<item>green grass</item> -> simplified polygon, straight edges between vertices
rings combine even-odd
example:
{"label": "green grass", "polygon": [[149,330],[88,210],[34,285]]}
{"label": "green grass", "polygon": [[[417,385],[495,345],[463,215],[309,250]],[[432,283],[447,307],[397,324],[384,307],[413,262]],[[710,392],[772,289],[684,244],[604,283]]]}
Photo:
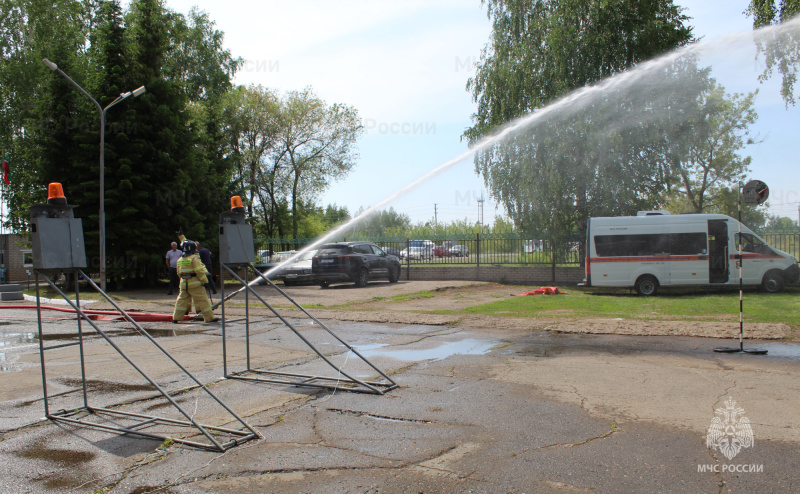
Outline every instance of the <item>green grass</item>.
{"label": "green grass", "polygon": [[[632,319],[738,321],[739,307],[739,292],[735,290],[707,292],[697,291],[663,291],[654,297],[642,297],[623,291],[592,291],[572,288],[565,295],[512,297],[504,300],[466,308],[460,311],[435,311],[439,313],[455,313],[534,318],[565,318],[569,319],[595,317]],[[800,326],[800,287],[789,287],[781,294],[767,294],[752,290],[744,292],[744,317],[747,322],[783,323],[793,326]]]}
{"label": "green grass", "polygon": [[434,294],[429,291],[421,291],[407,294],[401,294],[390,297],[392,301],[400,301],[413,300],[423,298],[431,298],[435,296]]}

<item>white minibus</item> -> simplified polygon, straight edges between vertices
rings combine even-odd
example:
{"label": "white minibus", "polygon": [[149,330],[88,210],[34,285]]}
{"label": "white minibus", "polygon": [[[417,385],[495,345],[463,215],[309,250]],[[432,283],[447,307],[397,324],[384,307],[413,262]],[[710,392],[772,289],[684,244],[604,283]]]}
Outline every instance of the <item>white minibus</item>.
{"label": "white minibus", "polygon": [[800,276],[800,270],[795,257],[772,247],[745,226],[741,225],[742,254],[739,260],[739,221],[721,214],[689,214],[673,215],[665,211],[651,211],[628,217],[602,217],[590,218],[587,229],[586,277],[582,286],[597,287],[632,287],[641,295],[655,295],[660,286],[675,286],[698,285],[716,286],[739,285],[739,263],[743,262],[742,273],[743,285],[761,285],[766,292],[775,293],[780,292],[785,284],[796,282]]}

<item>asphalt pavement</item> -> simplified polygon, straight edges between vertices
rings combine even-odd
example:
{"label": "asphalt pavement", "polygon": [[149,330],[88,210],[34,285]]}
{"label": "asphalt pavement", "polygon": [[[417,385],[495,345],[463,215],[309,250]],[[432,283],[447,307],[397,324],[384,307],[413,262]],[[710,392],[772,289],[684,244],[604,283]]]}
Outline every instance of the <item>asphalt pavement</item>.
{"label": "asphalt pavement", "polygon": [[[380,379],[378,373],[323,328],[307,319],[290,319],[300,334],[332,362],[328,365],[298,336],[273,317],[253,316],[248,333],[242,320],[227,322],[224,353],[221,324],[142,323],[152,341],[121,321],[95,321],[125,355],[167,392],[195,423],[245,431],[237,416],[261,435],[222,453],[166,441],[45,420],[36,310],[6,310],[0,314],[0,492],[202,493],[206,492],[277,493],[627,492],[798,492],[797,447],[800,440],[800,344],[746,340],[745,345],[769,348],[767,356],[714,353],[713,348],[739,342],[698,338],[566,334],[440,325],[381,324],[323,321],[340,337],[400,386],[381,395],[352,392],[341,371],[362,380]],[[121,412],[180,419],[181,413],[84,320],[83,367],[78,345],[55,347],[78,341],[77,320],[67,314],[43,312],[43,345],[53,347],[45,352],[49,411],[67,414],[87,404]],[[249,368],[341,379],[336,390],[224,378],[224,369],[250,377]],[[179,439],[206,441],[193,427],[147,424],[128,426],[118,417],[86,416],[92,423],[115,424]],[[715,417],[732,431],[725,448],[707,442]],[[193,378],[204,384],[224,407],[195,385]],[[190,377],[158,349],[163,348],[194,377]]]}

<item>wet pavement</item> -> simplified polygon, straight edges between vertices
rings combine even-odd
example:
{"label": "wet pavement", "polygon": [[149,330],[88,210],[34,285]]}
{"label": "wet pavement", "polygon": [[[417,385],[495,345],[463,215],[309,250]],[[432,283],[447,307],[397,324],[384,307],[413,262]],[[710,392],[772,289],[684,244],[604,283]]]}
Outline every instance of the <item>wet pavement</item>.
{"label": "wet pavement", "polygon": [[[746,340],[744,345],[768,349],[768,355],[718,354],[712,348],[739,342],[697,338],[565,334],[451,326],[327,322],[334,331],[401,386],[381,396],[223,378],[222,335],[220,324],[142,323],[152,337],[263,437],[221,453],[45,420],[36,311],[3,310],[0,327],[0,492],[113,492],[118,493],[183,492],[331,492],[797,492],[800,486],[796,462],[800,431],[800,344]],[[226,361],[229,372],[244,371],[249,357],[252,368],[337,377],[339,368],[360,379],[376,379],[376,372],[309,320],[291,320],[335,365],[330,368],[276,318],[253,317],[247,347],[243,323],[226,324]],[[86,397],[91,406],[177,418],[175,408],[120,357],[110,344],[84,323]],[[239,429],[241,425],[158,352],[155,346],[124,322],[96,321],[102,330],[200,423]],[[67,412],[84,404],[78,346],[49,349],[45,354],[50,410]],[[755,440],[730,459],[706,444],[706,436],[718,409],[724,409],[730,397],[748,419]],[[52,346],[79,341],[75,318],[44,313],[44,345]],[[187,428],[154,426],[152,431],[178,438],[197,435]]]}

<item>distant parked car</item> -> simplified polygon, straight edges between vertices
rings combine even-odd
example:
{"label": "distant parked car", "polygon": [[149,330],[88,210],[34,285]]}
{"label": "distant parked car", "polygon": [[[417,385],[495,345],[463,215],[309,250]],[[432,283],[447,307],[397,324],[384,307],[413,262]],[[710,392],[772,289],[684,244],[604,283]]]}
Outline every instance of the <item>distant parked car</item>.
{"label": "distant parked car", "polygon": [[432,259],[433,255],[433,250],[425,247],[412,247],[414,246],[408,248],[401,251],[401,259],[417,260]]}
{"label": "distant parked car", "polygon": [[462,257],[469,257],[469,248],[465,245],[456,245],[449,248],[449,253],[451,256]]}
{"label": "distant parked car", "polygon": [[[273,253],[264,263],[256,265],[255,268],[260,272],[265,274],[297,253],[297,251],[284,251],[282,252]],[[275,282],[277,273],[274,272],[269,275],[269,278]],[[266,282],[261,278],[257,284],[266,284]]]}
{"label": "distant parked car", "polygon": [[256,254],[256,261],[260,264],[262,265],[267,264],[270,262],[270,258],[273,254],[272,251],[268,250],[258,250]]}
{"label": "distant parked car", "polygon": [[436,246],[433,251],[434,256],[439,257],[451,256],[450,246],[444,244],[440,246]]}
{"label": "distant parked car", "polygon": [[389,255],[392,255],[397,257],[400,258],[401,251],[398,249],[394,247],[380,247],[383,251]]}
{"label": "distant parked car", "polygon": [[311,250],[302,254],[294,261],[278,269],[270,278],[274,280],[281,280],[285,286],[290,286],[301,283],[314,283],[315,279],[312,272],[312,259],[318,250]]}
{"label": "distant parked car", "polygon": [[544,252],[544,244],[543,240],[537,239],[524,240],[524,253]]}
{"label": "distant parked car", "polygon": [[400,274],[400,260],[395,256],[389,255],[372,242],[341,242],[322,245],[312,260],[312,273],[321,287],[326,289],[331,283],[346,282],[351,282],[360,287],[366,286],[369,280],[381,278],[386,279],[391,283],[398,282]]}

